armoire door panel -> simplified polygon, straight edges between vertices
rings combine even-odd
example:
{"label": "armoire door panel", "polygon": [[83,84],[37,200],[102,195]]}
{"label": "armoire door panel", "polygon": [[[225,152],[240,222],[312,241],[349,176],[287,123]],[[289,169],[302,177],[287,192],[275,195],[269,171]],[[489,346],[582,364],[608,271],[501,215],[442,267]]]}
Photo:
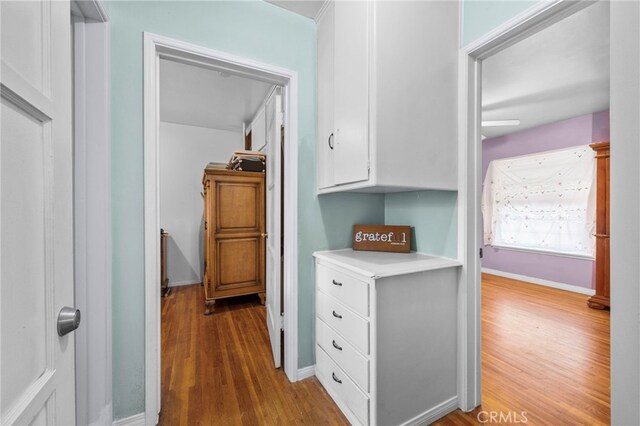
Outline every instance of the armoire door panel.
{"label": "armoire door panel", "polygon": [[262,264],[261,253],[261,242],[262,238],[258,237],[238,239],[218,239],[216,250],[216,268],[218,276],[217,285],[218,290],[233,286],[252,285],[260,281],[260,268]]}
{"label": "armoire door panel", "polygon": [[233,182],[217,182],[216,195],[216,200],[217,226],[216,233],[231,232],[259,232],[261,222],[262,206],[261,182],[255,182],[239,183]]}

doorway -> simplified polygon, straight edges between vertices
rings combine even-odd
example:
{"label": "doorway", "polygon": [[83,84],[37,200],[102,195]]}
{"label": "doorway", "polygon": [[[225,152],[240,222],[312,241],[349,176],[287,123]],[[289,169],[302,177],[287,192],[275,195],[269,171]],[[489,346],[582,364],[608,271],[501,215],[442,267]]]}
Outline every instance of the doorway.
{"label": "doorway", "polygon": [[[483,333],[481,354],[483,387],[482,410],[475,415],[478,420],[495,416],[539,423],[549,422],[606,424],[610,423],[610,312],[590,309],[587,303],[594,294],[596,254],[596,199],[603,188],[597,185],[595,145],[609,140],[609,3],[597,2],[482,60],[482,113],[481,134],[483,243],[481,316]],[[582,408],[574,411],[563,409],[570,406]]]}
{"label": "doorway", "polygon": [[[563,2],[551,4],[538,4],[481,39],[465,47],[461,54],[461,113],[460,166],[459,172],[460,182],[459,202],[460,208],[460,255],[466,266],[461,278],[461,285],[465,294],[460,306],[462,312],[460,325],[461,365],[460,385],[461,407],[465,410],[471,410],[483,403],[481,379],[482,346],[480,340],[485,332],[480,320],[481,318],[483,295],[481,288],[481,261],[483,244],[482,217],[480,210],[481,189],[484,177],[482,166],[482,94],[483,62],[497,54],[564,19],[577,13],[593,4],[585,2]],[[516,119],[519,117],[501,117],[502,120]]]}
{"label": "doorway", "polygon": [[[266,281],[278,282],[277,272],[282,271],[284,316],[278,314],[271,331],[271,342],[279,341],[279,328],[286,330],[284,337],[284,370],[289,381],[297,381],[297,291],[295,283],[297,279],[297,181],[297,73],[288,70],[234,56],[159,36],[145,33],[145,156],[144,160],[145,180],[145,259],[146,373],[146,410],[148,418],[157,418],[160,408],[160,303],[161,262],[160,243],[161,196],[160,192],[160,113],[161,103],[159,87],[161,69],[159,61],[168,60],[175,66],[184,65],[216,73],[224,79],[234,77],[250,79],[272,87],[279,86],[284,112],[282,116],[287,130],[282,139],[278,139],[273,151],[280,153],[280,143],[284,140],[283,163],[287,165],[283,181],[283,210],[284,228],[275,230],[274,235],[262,235],[268,240],[283,241],[284,253],[281,267],[278,255],[278,268],[267,268]],[[267,167],[267,195],[274,177],[280,178],[280,167]],[[267,222],[281,223],[280,215],[272,204],[266,209],[277,213],[266,216]],[[238,151],[243,149],[246,137],[246,126],[237,136]],[[272,94],[272,90],[264,100],[266,108]],[[269,169],[279,172],[270,178]],[[272,343],[275,352],[281,345]],[[273,363],[278,364],[279,360],[276,356]],[[271,302],[267,294],[267,306]]]}

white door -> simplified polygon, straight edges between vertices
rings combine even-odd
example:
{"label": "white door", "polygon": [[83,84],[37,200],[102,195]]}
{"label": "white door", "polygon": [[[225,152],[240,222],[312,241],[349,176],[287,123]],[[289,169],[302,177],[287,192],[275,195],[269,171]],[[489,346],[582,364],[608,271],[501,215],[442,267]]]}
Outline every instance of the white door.
{"label": "white door", "polygon": [[266,104],[266,144],[264,150],[267,156],[266,178],[267,192],[266,199],[267,211],[266,270],[266,318],[275,367],[279,369],[281,362],[281,331],[282,327],[281,308],[281,197],[281,133],[282,117],[281,96],[277,88],[269,97]]}
{"label": "white door", "polygon": [[369,1],[335,1],[334,6],[334,29],[335,33],[334,48],[334,87],[335,105],[334,114],[335,126],[333,159],[334,163],[334,184],[343,184],[367,180],[369,176],[369,137],[368,133],[369,123],[368,75],[369,65],[368,31]]}
{"label": "white door", "polygon": [[74,333],[59,337],[57,330],[57,316],[63,306],[73,306],[72,171],[70,6],[68,1],[0,1],[1,70],[0,211],[0,358],[0,424],[75,425]]}
{"label": "white door", "polygon": [[266,134],[265,112],[262,108],[258,113],[254,119],[251,124],[251,141],[252,149],[262,151],[266,151],[265,144],[267,143],[265,142]]}

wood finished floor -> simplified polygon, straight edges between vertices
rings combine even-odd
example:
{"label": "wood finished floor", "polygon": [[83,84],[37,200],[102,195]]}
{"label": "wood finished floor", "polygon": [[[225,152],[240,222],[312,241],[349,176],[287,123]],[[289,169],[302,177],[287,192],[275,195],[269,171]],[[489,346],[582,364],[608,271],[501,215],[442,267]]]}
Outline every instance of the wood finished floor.
{"label": "wood finished floor", "polygon": [[202,289],[200,285],[172,287],[170,295],[162,300],[162,406],[159,424],[164,426],[189,425],[342,425],[349,424],[315,377],[291,384],[282,371],[274,368],[266,326],[264,306],[259,305],[257,295],[225,300],[216,302],[216,312],[210,316],[203,316]]}
{"label": "wood finished floor", "polygon": [[[455,412],[438,421],[437,425],[480,425],[477,416],[482,410],[518,413],[512,420],[523,420],[520,413],[525,410],[529,425],[585,425],[610,424],[609,341],[609,312],[586,308],[586,296],[519,282],[490,275],[483,275],[482,325],[483,335],[483,406],[469,413]],[[349,424],[314,377],[291,385],[282,371],[273,368],[265,322],[265,309],[252,297],[233,299],[217,303],[215,315],[205,318],[200,286],[175,287],[162,303],[162,400],[161,425],[342,425]]]}
{"label": "wood finished floor", "polygon": [[[526,412],[529,425],[591,425],[610,424],[610,365],[609,312],[590,309],[586,304],[587,296],[520,282],[483,273],[482,302],[482,363],[483,375],[482,406],[470,413],[463,413],[459,410],[438,421],[436,425],[475,425],[479,423],[477,417],[480,412],[500,411],[505,414]],[[486,421],[487,415],[482,413],[480,419]]]}

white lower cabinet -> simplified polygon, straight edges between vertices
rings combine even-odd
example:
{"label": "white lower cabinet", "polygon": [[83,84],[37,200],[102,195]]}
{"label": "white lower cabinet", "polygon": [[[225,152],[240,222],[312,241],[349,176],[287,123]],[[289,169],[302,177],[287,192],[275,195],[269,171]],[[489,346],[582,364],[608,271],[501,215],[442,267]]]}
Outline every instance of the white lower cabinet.
{"label": "white lower cabinet", "polygon": [[[318,348],[316,352],[316,374],[320,379],[332,397],[338,404],[345,414],[349,413],[348,417],[352,423],[369,424],[369,398],[350,378],[341,368],[322,348]],[[354,416],[357,422],[352,421]]]}
{"label": "white lower cabinet", "polygon": [[316,321],[316,337],[317,345],[333,358],[364,392],[369,392],[369,362],[368,358],[356,349],[347,339],[343,337],[321,320]]}
{"label": "white lower cabinet", "polygon": [[347,249],[314,253],[316,264],[316,376],[352,424],[369,425],[403,425],[426,424],[434,421],[457,408],[457,281],[459,261],[417,253],[406,254],[363,252]]}

